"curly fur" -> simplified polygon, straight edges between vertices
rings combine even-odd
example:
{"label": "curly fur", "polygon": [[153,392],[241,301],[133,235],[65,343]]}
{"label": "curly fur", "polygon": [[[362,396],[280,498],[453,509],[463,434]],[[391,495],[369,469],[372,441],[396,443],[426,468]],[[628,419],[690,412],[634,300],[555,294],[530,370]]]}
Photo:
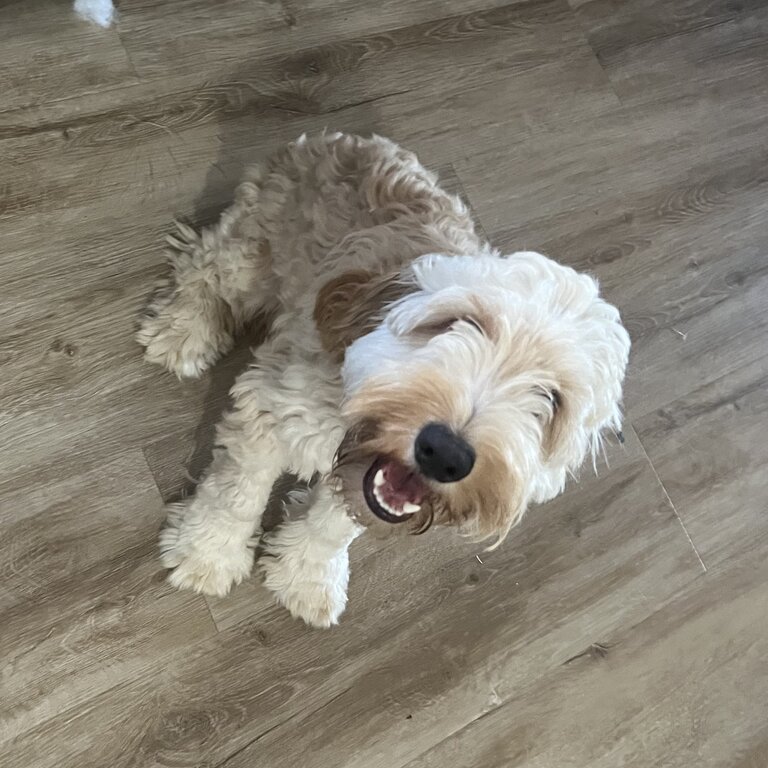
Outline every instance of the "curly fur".
{"label": "curly fur", "polygon": [[334,134],[300,139],[277,153],[266,165],[250,169],[219,224],[198,234],[182,224],[169,242],[172,279],[155,297],[137,335],[148,359],[181,376],[199,376],[231,347],[234,333],[257,312],[274,314],[273,332],[231,390],[235,405],[219,425],[214,460],[194,498],[172,508],[161,541],[162,558],[175,585],[221,596],[250,573],[260,519],[274,481],[285,470],[318,483],[309,495],[293,502],[290,520],[265,539],[264,583],[290,611],[316,627],[336,623],[346,603],[349,543],[375,518],[362,490],[373,467],[383,460],[418,476],[413,441],[426,422],[440,422],[461,434],[476,450],[477,460],[470,474],[459,482],[437,483],[421,476],[422,498],[403,519],[414,532],[436,522],[500,542],[529,506],[556,496],[588,455],[597,452],[602,429],[619,429],[621,390],[630,344],[617,310],[600,298],[596,281],[533,252],[502,257],[479,238],[465,205],[442,190],[413,154],[384,139]]}

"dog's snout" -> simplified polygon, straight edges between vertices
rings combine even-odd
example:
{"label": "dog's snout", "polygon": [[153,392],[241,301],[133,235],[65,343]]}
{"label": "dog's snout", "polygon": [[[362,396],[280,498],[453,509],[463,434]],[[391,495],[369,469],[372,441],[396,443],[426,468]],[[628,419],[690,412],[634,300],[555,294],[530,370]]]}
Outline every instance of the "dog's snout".
{"label": "dog's snout", "polygon": [[476,455],[474,449],[469,443],[443,423],[431,423],[423,427],[415,440],[415,458],[421,472],[427,477],[442,483],[456,482],[468,476],[474,466]]}

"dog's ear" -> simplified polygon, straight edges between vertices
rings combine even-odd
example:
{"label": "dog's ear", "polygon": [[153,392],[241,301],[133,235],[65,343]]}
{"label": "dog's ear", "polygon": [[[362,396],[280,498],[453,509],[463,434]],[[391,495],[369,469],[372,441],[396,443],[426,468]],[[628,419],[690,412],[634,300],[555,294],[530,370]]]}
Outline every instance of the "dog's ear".
{"label": "dog's ear", "polygon": [[552,407],[551,418],[545,431],[543,445],[550,464],[562,467],[571,472],[576,471],[585,457],[591,455],[594,462],[601,449],[603,432],[609,430],[620,433],[622,420],[621,407],[622,385],[627,365],[630,343],[629,335],[619,323],[618,312],[601,302],[593,304],[594,320],[585,326],[581,337],[570,349],[562,347],[556,357],[557,366],[549,392]]}
{"label": "dog's ear", "polygon": [[600,408],[596,408],[594,391],[589,382],[574,377],[569,380],[561,379],[558,386],[548,391],[549,413],[543,429],[542,450],[547,464],[551,467],[559,467],[569,472],[577,472],[585,458],[591,455],[594,461],[602,443],[602,434],[605,429],[611,428],[618,432],[620,428],[621,418],[618,402],[599,403]]}
{"label": "dog's ear", "polygon": [[570,444],[571,440],[578,435],[579,431],[575,418],[573,404],[570,400],[566,401],[561,390],[554,388],[546,392],[545,396],[548,401],[548,415],[543,433],[542,448],[548,460],[559,460],[566,465],[570,463],[570,456],[575,453],[577,457],[574,461],[580,461],[580,454],[583,450],[583,446]]}
{"label": "dog's ear", "polygon": [[382,321],[386,308],[392,303],[415,290],[412,278],[405,277],[398,272],[382,275],[363,270],[355,270],[346,272],[328,281],[318,292],[313,315],[323,347],[337,359],[342,361],[346,349],[357,339],[373,330]]}

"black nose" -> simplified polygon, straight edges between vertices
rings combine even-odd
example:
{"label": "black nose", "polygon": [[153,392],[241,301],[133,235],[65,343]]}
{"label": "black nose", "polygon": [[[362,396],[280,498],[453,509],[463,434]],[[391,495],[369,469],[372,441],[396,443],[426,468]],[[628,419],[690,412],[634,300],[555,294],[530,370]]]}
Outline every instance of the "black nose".
{"label": "black nose", "polygon": [[431,423],[423,427],[415,440],[415,458],[421,472],[427,477],[443,483],[455,482],[467,477],[474,465],[476,456],[474,448],[445,424]]}

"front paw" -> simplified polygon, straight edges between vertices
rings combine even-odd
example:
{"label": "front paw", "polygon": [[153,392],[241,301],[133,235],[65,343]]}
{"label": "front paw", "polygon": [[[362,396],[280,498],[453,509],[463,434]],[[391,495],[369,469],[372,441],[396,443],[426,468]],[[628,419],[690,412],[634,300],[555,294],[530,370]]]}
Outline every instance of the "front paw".
{"label": "front paw", "polygon": [[316,560],[288,551],[276,556],[267,554],[259,560],[259,567],[263,573],[265,586],[272,591],[278,601],[295,617],[314,627],[327,628],[337,623],[347,604],[348,560],[346,551],[338,554],[329,560]]}
{"label": "front paw", "polygon": [[196,551],[182,557],[167,579],[175,587],[181,589],[191,589],[196,592],[208,595],[222,597],[227,595],[232,587],[242,582],[251,572],[254,556],[252,549],[229,552],[218,551],[213,553]]}
{"label": "front paw", "polygon": [[190,589],[203,594],[222,597],[228,594],[232,587],[242,582],[251,572],[254,559],[253,547],[228,544],[224,545],[216,541],[191,543],[186,541],[172,514],[169,519],[169,525],[160,535],[161,562],[167,568],[172,569],[167,580],[178,589]]}
{"label": "front paw", "polygon": [[161,290],[151,304],[141,322],[135,338],[145,350],[145,358],[148,362],[160,365],[181,378],[198,378],[224,353],[232,347],[232,337],[228,332],[220,330],[226,324],[218,317],[213,323],[209,316],[213,310],[208,306],[194,307],[194,301]]}

